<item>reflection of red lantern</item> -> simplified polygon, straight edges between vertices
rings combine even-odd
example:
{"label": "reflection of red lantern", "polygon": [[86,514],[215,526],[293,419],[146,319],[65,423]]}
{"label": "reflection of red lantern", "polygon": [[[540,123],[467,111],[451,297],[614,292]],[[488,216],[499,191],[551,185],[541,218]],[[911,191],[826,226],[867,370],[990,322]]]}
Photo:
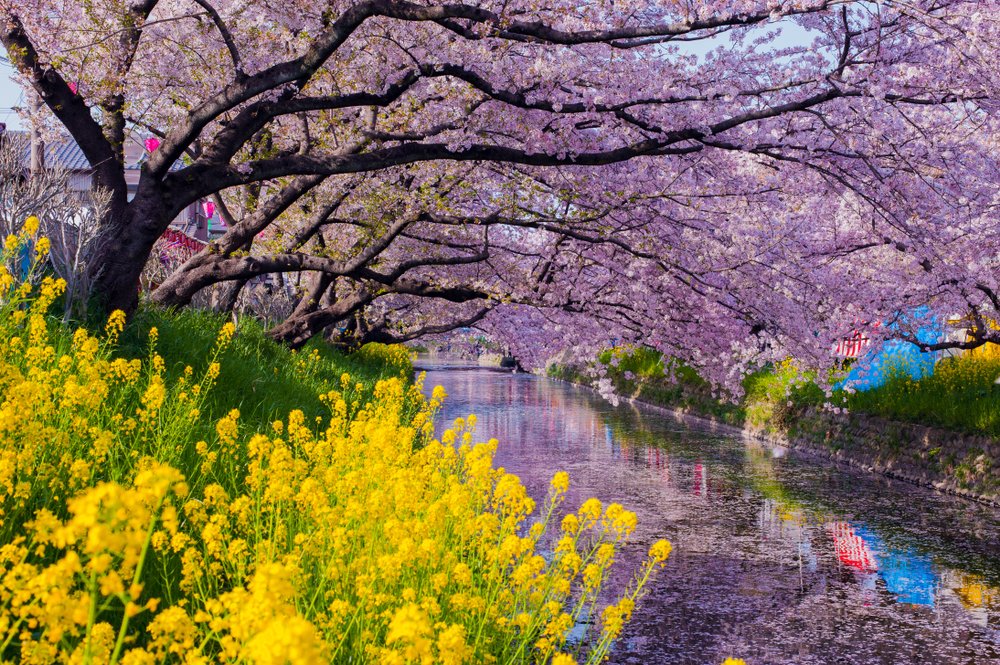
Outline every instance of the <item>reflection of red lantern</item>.
{"label": "reflection of red lantern", "polygon": [[144,144],[147,151],[151,153],[155,152],[161,145],[161,141],[156,137],[146,139]]}
{"label": "reflection of red lantern", "polygon": [[215,213],[216,207],[214,202],[210,201],[206,201],[203,205],[205,216],[209,219],[213,219]]}

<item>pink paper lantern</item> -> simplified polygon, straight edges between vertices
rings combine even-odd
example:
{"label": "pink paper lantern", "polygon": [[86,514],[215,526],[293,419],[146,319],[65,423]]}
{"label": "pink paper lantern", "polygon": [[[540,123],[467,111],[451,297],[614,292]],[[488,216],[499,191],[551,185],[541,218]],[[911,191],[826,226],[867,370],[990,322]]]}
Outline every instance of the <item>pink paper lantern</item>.
{"label": "pink paper lantern", "polygon": [[215,203],[211,201],[206,201],[203,205],[204,212],[206,217],[210,219],[214,218],[216,207]]}
{"label": "pink paper lantern", "polygon": [[144,144],[147,151],[151,153],[155,152],[161,145],[161,141],[156,137],[146,139]]}

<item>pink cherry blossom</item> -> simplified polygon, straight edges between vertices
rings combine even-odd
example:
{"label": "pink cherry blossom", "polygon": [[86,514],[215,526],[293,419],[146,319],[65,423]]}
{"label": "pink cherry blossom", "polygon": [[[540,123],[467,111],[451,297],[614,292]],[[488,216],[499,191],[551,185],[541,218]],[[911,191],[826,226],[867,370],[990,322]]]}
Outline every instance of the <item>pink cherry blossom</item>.
{"label": "pink cherry blossom", "polygon": [[[998,0],[916,0],[906,3],[744,0],[708,3],[518,0],[442,3],[354,0],[214,0],[197,21],[187,0],[0,0],[0,39],[8,51],[27,54],[15,62],[22,83],[40,90],[51,118],[75,138],[95,170],[95,183],[113,193],[92,270],[96,295],[109,307],[134,307],[136,281],[156,241],[177,214],[211,197],[224,202],[230,224],[215,253],[195,255],[152,295],[157,302],[182,305],[220,279],[238,284],[270,272],[316,288],[278,337],[292,343],[333,328],[356,340],[396,341],[470,327],[507,347],[528,368],[558,357],[590,358],[612,344],[646,344],[683,360],[734,393],[749,368],[792,357],[805,366],[827,371],[843,361],[830,351],[846,338],[910,340],[928,350],[1000,340],[990,322],[1000,320],[1000,25]],[[125,180],[123,137],[134,131],[156,134],[134,192]],[[967,333],[928,343],[915,334],[950,317]],[[86,99],[65,95],[69,77],[87,91]],[[774,38],[781,27],[806,37]]]}

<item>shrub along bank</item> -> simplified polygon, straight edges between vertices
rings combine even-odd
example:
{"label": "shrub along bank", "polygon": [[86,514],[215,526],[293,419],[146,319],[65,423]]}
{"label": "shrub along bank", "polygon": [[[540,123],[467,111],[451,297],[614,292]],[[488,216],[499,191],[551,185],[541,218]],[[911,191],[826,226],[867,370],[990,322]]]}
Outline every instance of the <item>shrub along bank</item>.
{"label": "shrub along bank", "polygon": [[[496,442],[475,444],[472,416],[434,439],[433,418],[445,395],[438,389],[427,400],[402,347],[369,346],[348,357],[319,346],[295,354],[268,341],[254,321],[233,324],[205,314],[143,311],[129,327],[119,311],[98,331],[65,328],[46,316],[65,284],[48,278],[19,283],[8,270],[38,226],[30,219],[23,234],[6,239],[0,263],[0,661],[31,663],[445,663],[600,662],[629,620],[646,583],[668,558],[670,543],[658,540],[626,589],[604,589],[618,551],[637,526],[634,513],[590,498],[574,512],[562,509],[570,478],[559,471],[539,511],[518,478],[491,464]],[[34,270],[43,264],[45,242],[39,242]]]}
{"label": "shrub along bank", "polygon": [[[721,399],[693,369],[645,348],[605,351],[599,358],[618,395],[739,427],[758,438],[802,448],[858,467],[979,499],[1000,502],[1000,387],[993,382],[1000,376],[1000,359],[966,356],[941,360],[932,375],[916,381],[902,373],[891,375],[885,385],[863,392],[834,391],[828,394],[790,361],[752,374],[743,381],[744,397],[737,402]],[[551,377],[586,384],[593,382],[586,370],[553,364],[548,370]]]}

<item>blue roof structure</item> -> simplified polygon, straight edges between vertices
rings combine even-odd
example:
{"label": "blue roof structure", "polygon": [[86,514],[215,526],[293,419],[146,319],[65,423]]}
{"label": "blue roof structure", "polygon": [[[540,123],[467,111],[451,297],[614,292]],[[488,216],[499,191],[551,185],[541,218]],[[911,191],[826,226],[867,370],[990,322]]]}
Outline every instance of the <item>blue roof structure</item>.
{"label": "blue roof structure", "polygon": [[[45,165],[50,166],[58,166],[68,171],[75,172],[92,172],[92,166],[80,147],[70,136],[66,135],[58,141],[45,143]],[[28,132],[20,131],[6,131],[2,134],[6,139],[14,141],[21,146],[23,163],[26,167],[30,165],[30,136]],[[149,154],[142,148],[137,159],[129,159],[128,150],[126,154],[126,163],[124,169],[128,171],[140,171]],[[171,171],[177,171],[185,167],[183,161],[177,161],[171,166]]]}
{"label": "blue roof structure", "polygon": [[[851,368],[847,376],[834,386],[838,388],[850,387],[858,391],[866,391],[883,385],[894,376],[907,376],[916,381],[932,374],[940,354],[935,352],[923,352],[916,346],[906,341],[898,340],[889,340],[879,347],[874,347]],[[921,342],[932,344],[941,340],[945,333],[943,319],[935,325],[925,325],[917,330],[916,337]],[[929,312],[925,307],[914,312],[914,316],[923,320]]]}
{"label": "blue roof structure", "polygon": [[[45,165],[58,166],[68,171],[91,171],[92,167],[78,144],[67,136],[64,141],[56,142],[45,142]],[[20,147],[23,162],[26,167],[30,164],[31,145],[29,132],[17,131],[6,131],[3,135],[6,140],[11,140]]]}

